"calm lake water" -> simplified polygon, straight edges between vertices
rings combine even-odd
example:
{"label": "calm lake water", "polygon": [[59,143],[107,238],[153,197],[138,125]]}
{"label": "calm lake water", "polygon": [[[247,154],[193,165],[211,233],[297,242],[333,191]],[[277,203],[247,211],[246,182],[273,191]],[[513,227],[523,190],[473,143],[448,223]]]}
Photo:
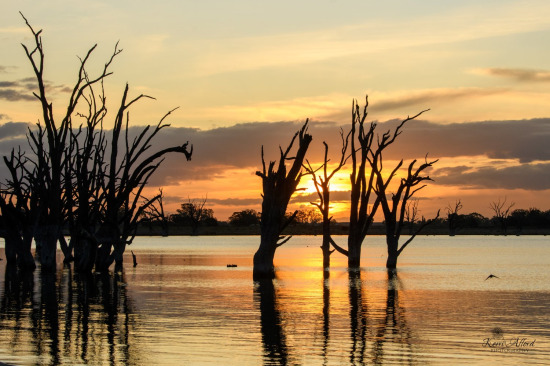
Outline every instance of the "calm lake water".
{"label": "calm lake water", "polygon": [[[330,278],[322,279],[320,237],[294,237],[276,253],[277,278],[272,281],[252,282],[252,257],[259,242],[259,237],[140,237],[129,247],[137,256],[139,266],[132,268],[129,250],[123,275],[96,275],[84,279],[63,267],[54,275],[42,278],[39,271],[25,278],[5,271],[5,260],[0,261],[0,362],[17,365],[151,365],[345,365],[350,364],[417,365],[519,365],[550,364],[550,237],[440,236],[418,237],[403,253],[396,276],[388,276],[385,267],[384,237],[366,237],[361,272],[347,272],[345,257],[333,253]],[[346,237],[335,237],[338,243],[345,245]],[[490,273],[500,277],[485,280]]]}

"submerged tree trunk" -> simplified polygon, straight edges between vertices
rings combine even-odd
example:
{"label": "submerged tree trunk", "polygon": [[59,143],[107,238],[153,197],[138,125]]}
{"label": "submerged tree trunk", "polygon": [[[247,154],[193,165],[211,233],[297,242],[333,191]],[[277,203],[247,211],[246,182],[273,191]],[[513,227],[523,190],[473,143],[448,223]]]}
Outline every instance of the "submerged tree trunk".
{"label": "submerged tree trunk", "polygon": [[95,271],[100,273],[105,272],[107,272],[110,265],[109,260],[109,256],[111,249],[111,245],[104,243],[100,245],[98,249],[97,254],[95,265]]}
{"label": "submerged tree trunk", "polygon": [[28,224],[29,218],[29,211],[23,213],[24,209],[14,207],[10,202],[6,202],[5,198],[0,196],[0,207],[2,214],[0,221],[5,242],[5,253],[6,259],[9,264],[17,265],[20,270],[34,270],[36,266],[32,255],[31,248],[34,231],[33,226]]}
{"label": "submerged tree trunk", "polygon": [[386,237],[387,247],[387,251],[388,255],[387,258],[386,267],[388,270],[392,270],[397,268],[397,260],[399,255],[398,248],[398,241],[399,239],[393,236],[388,236]]}
{"label": "submerged tree trunk", "polygon": [[348,267],[351,269],[356,269],[360,267],[361,252],[362,244],[364,239],[363,235],[360,234],[357,229],[352,228],[353,225],[350,222],[350,228],[348,236]]}
{"label": "submerged tree trunk", "polygon": [[[255,173],[262,178],[263,195],[261,219],[261,242],[253,260],[254,265],[253,274],[254,279],[265,277],[270,278],[274,277],[274,268],[273,261],[276,249],[291,238],[282,236],[283,231],[289,223],[295,219],[296,211],[289,219],[285,218],[286,209],[292,195],[296,190],[302,176],[301,170],[305,155],[313,136],[306,133],[308,124],[307,120],[303,127],[293,137],[286,151],[280,150],[280,158],[277,170],[274,169],[275,162],[271,161],[266,169],[262,146],[262,160],[263,170]],[[299,144],[295,158],[288,155],[297,136]],[[286,165],[286,160],[294,160],[288,174]]]}
{"label": "submerged tree trunk", "polygon": [[15,266],[17,262],[17,248],[19,244],[18,241],[21,239],[17,236],[12,235],[8,232],[4,237],[4,241],[5,255],[7,263],[7,264]]}
{"label": "submerged tree trunk", "polygon": [[330,270],[330,257],[333,251],[331,248],[331,237],[330,224],[330,220],[323,220],[322,227],[323,235],[323,239],[321,247],[323,256],[323,268],[326,273]]}
{"label": "submerged tree trunk", "polygon": [[125,251],[126,245],[126,243],[122,241],[118,241],[114,246],[114,250],[112,256],[115,263],[115,273],[119,273],[122,272],[123,268],[123,255]]}
{"label": "submerged tree trunk", "polygon": [[266,277],[264,278],[274,277],[275,275],[274,267],[273,263],[275,252],[276,244],[265,242],[267,241],[261,241],[259,248],[254,255],[253,260],[253,278],[259,278]]}
{"label": "submerged tree trunk", "polygon": [[273,278],[275,274],[274,269],[273,261],[280,237],[282,222],[286,205],[283,209],[283,214],[280,213],[280,209],[278,204],[271,202],[266,202],[266,198],[264,195],[264,204],[262,205],[262,209],[261,236],[260,245],[253,258],[253,276],[255,279],[260,278]]}
{"label": "submerged tree trunk", "polygon": [[260,245],[253,258],[253,278],[270,278],[274,277],[274,267],[273,260],[280,236],[281,216],[284,216],[284,212],[282,215],[277,212],[272,212],[278,210],[273,203],[269,204],[265,204],[266,198],[264,195],[264,203],[262,209],[261,236]]}
{"label": "submerged tree trunk", "polygon": [[5,236],[5,254],[8,264],[15,265],[20,269],[25,271],[28,270],[33,271],[36,267],[36,265],[31,251],[32,235],[30,239],[24,233],[22,237],[19,233],[8,230]]}
{"label": "submerged tree trunk", "polygon": [[123,267],[123,256],[126,247],[126,243],[119,229],[115,224],[105,231],[110,234],[108,234],[102,238],[97,253],[95,264],[95,270],[98,272],[108,272],[111,265],[115,262],[115,272],[121,272]]}
{"label": "submerged tree trunk", "polygon": [[60,247],[64,256],[64,258],[63,263],[67,264],[73,261],[74,261],[73,250],[73,245],[72,247],[73,242],[68,244],[64,235],[60,233],[59,240]]}
{"label": "submerged tree trunk", "polygon": [[97,244],[90,238],[79,235],[71,238],[71,242],[75,241],[74,242],[74,255],[75,271],[81,273],[89,273],[92,271],[97,254]]}
{"label": "submerged tree trunk", "polygon": [[31,250],[32,248],[32,243],[34,234],[32,229],[26,228],[23,231],[22,239],[20,245],[17,249],[17,262],[18,266],[21,270],[28,271],[26,270],[32,271],[36,269],[36,264]]}
{"label": "submerged tree trunk", "polygon": [[39,248],[37,252],[41,266],[41,270],[44,272],[56,272],[56,259],[57,243],[59,236],[59,229],[57,225],[44,225],[39,227],[35,240],[37,244],[37,248]]}
{"label": "submerged tree trunk", "polygon": [[7,264],[15,266],[17,262],[17,249],[20,245],[21,237],[15,221],[15,216],[13,212],[11,212],[9,204],[4,200],[4,197],[0,197],[0,208],[1,210],[0,223],[4,239],[5,257],[6,255]]}

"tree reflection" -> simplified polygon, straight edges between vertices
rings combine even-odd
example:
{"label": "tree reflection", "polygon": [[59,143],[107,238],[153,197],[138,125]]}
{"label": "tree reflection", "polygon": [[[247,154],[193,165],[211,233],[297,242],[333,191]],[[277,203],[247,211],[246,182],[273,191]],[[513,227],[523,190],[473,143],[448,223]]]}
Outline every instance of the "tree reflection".
{"label": "tree reflection", "polygon": [[351,346],[349,360],[351,365],[358,364],[364,364],[365,360],[368,320],[368,316],[366,298],[363,293],[362,278],[362,271],[351,269],[348,271],[349,275],[349,295],[350,309],[349,314],[350,318]]}
{"label": "tree reflection", "polygon": [[[412,364],[414,359],[411,343],[411,332],[407,324],[405,308],[399,303],[398,290],[401,286],[396,270],[389,270],[387,274],[385,302],[381,314],[367,306],[367,295],[364,289],[361,271],[349,270],[350,329],[351,337],[351,345],[349,355],[349,363],[353,365],[366,363],[383,364],[390,360],[394,360],[393,356],[401,358],[400,362],[407,364]],[[372,303],[371,308],[377,304]]]}
{"label": "tree reflection", "polygon": [[[56,273],[34,273],[21,272],[14,268],[6,267],[5,278],[0,307],[0,327],[8,330],[1,341],[9,340],[15,357],[19,349],[31,349],[37,364],[86,363],[93,362],[115,364],[139,364],[139,352],[135,348],[130,353],[131,334],[135,333],[135,320],[132,302],[125,287],[123,274],[81,275],[74,275],[68,266]],[[19,355],[25,357],[28,353]]]}
{"label": "tree reflection", "polygon": [[50,364],[55,365],[60,364],[59,327],[60,327],[59,310],[59,305],[57,300],[56,277],[55,273],[46,272],[48,273],[41,273],[40,284],[40,302],[36,303],[31,312],[31,317],[33,325],[33,338],[37,342],[35,351],[37,356],[41,356],[49,353],[50,357]]}
{"label": "tree reflection", "polygon": [[328,361],[328,356],[330,333],[330,290],[329,271],[323,271],[323,306],[322,310],[323,318],[323,328],[322,332],[323,336],[323,343],[322,350],[323,360],[323,364],[326,365]]}
{"label": "tree reflection", "polygon": [[3,325],[9,323],[9,327],[13,329],[13,333],[7,341],[10,349],[15,349],[24,335],[23,334],[26,327],[24,323],[26,319],[18,309],[26,308],[28,309],[33,307],[34,276],[32,272],[25,272],[19,273],[16,265],[8,264],[5,269],[4,284],[0,308],[0,324]]}
{"label": "tree reflection", "polygon": [[259,303],[260,317],[260,322],[262,337],[262,342],[264,349],[264,364],[287,365],[289,356],[286,337],[282,322],[282,318],[277,298],[277,291],[274,284],[275,279],[261,279],[256,281],[254,289],[255,293],[254,299],[256,303]]}
{"label": "tree reflection", "polygon": [[382,321],[377,325],[376,336],[373,349],[373,362],[376,364],[383,364],[385,360],[385,346],[391,344],[394,353],[397,348],[403,363],[413,364],[413,352],[411,342],[411,331],[407,324],[405,308],[400,304],[398,294],[398,289],[403,287],[395,269],[387,271],[387,291],[385,311]]}

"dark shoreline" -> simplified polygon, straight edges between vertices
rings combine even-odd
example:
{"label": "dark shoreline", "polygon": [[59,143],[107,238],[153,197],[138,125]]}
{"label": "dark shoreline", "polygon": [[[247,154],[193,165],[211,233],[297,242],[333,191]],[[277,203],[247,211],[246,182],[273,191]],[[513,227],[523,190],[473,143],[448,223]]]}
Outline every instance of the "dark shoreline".
{"label": "dark shoreline", "polygon": [[[456,230],[455,236],[468,235],[505,235],[509,236],[528,235],[550,235],[550,228],[540,228],[530,227],[519,229],[515,227],[509,227],[505,233],[499,228],[492,226],[487,227],[467,228],[463,228]],[[256,225],[244,227],[234,226],[222,222],[215,226],[203,226],[198,228],[198,236],[241,236],[260,235],[260,226]],[[285,235],[322,235],[322,229],[321,224],[299,224],[289,226],[284,232]],[[191,226],[170,225],[168,229],[168,236],[192,236],[192,230]],[[138,229],[137,236],[163,236],[163,231],[161,227],[156,225],[149,226],[145,225]],[[440,235],[449,236],[449,231],[448,227],[436,225],[437,226],[427,227],[418,235]],[[348,227],[347,223],[337,223],[332,226],[332,235],[347,235],[348,231]],[[371,228],[368,235],[385,235],[385,228],[383,223],[375,223]],[[403,237],[409,235],[409,231],[406,226],[402,232]]]}

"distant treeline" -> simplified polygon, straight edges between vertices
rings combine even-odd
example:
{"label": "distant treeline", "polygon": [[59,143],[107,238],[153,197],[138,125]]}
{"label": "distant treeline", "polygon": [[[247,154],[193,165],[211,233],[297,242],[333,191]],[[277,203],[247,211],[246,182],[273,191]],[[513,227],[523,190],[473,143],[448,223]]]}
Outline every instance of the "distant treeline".
{"label": "distant treeline", "polygon": [[[427,235],[509,235],[550,234],[550,210],[545,211],[535,208],[528,209],[516,209],[504,217],[498,216],[486,217],[476,212],[465,214],[448,213],[446,218],[442,217],[437,219],[429,226],[424,229],[423,233]],[[162,234],[171,235],[260,235],[260,213],[253,209],[248,209],[234,212],[227,221],[222,221],[215,218],[213,209],[203,209],[205,213],[199,219],[196,227],[197,218],[193,219],[190,214],[195,211],[190,208],[190,203],[186,203],[181,206],[187,209],[179,210],[177,214],[168,215],[167,222],[151,221],[140,229],[139,235],[158,235]],[[320,216],[314,208],[298,210],[295,221],[286,228],[286,234],[299,235],[322,235],[322,221]],[[349,223],[333,221],[333,234],[346,234],[349,228]],[[374,222],[369,235],[385,235],[385,222]],[[412,222],[406,221],[404,234],[414,233],[417,227],[421,225],[425,219]]]}

